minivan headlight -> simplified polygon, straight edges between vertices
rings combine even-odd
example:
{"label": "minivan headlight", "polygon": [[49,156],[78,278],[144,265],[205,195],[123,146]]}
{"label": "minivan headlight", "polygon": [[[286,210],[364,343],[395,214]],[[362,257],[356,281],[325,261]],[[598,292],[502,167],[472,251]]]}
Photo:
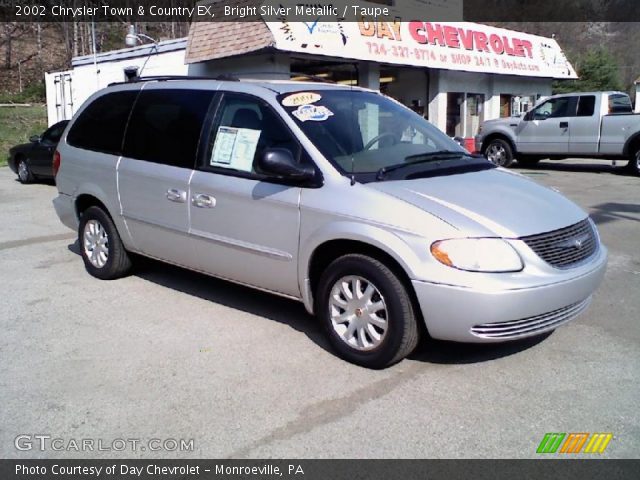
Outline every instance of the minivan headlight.
{"label": "minivan headlight", "polygon": [[514,272],[522,270],[524,266],[520,256],[512,246],[504,240],[495,238],[465,238],[436,241],[431,246],[431,253],[437,260],[447,266],[463,270],[477,272]]}

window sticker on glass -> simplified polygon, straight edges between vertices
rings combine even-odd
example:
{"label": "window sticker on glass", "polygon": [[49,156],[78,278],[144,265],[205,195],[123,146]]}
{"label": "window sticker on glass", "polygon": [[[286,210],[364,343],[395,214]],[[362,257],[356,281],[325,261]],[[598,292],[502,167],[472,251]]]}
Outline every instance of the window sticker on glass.
{"label": "window sticker on glass", "polygon": [[261,132],[260,130],[256,130],[221,126],[218,130],[209,165],[214,166],[234,169],[248,172],[252,171],[252,166],[254,157]]}
{"label": "window sticker on glass", "polygon": [[292,113],[298,120],[302,122],[311,121],[324,121],[335,114],[326,107],[322,106],[312,105],[301,105],[294,111]]}
{"label": "window sticker on glass", "polygon": [[282,105],[286,107],[295,107],[297,106],[311,104],[321,100],[322,96],[319,94],[312,92],[300,92],[293,94],[289,95],[282,100]]}

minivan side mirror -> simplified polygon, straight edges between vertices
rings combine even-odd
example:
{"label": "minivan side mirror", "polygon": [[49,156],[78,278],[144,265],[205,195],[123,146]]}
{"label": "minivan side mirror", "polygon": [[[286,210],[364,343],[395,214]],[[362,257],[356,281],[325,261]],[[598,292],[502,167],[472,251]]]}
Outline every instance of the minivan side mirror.
{"label": "minivan side mirror", "polygon": [[313,167],[309,165],[302,165],[296,162],[290,150],[283,148],[270,148],[265,150],[258,160],[258,167],[262,173],[296,181],[307,181],[315,178],[315,171]]}
{"label": "minivan side mirror", "polygon": [[29,139],[30,142],[33,143],[39,143],[41,141],[41,137],[38,135],[32,135]]}
{"label": "minivan side mirror", "polygon": [[531,121],[533,118],[533,110],[531,110],[525,114],[524,117],[524,121]]}

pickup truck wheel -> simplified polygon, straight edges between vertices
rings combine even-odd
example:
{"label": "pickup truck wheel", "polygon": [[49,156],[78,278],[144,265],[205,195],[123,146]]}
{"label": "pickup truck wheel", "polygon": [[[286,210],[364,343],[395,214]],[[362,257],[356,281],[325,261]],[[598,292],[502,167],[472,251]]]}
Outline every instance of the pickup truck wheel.
{"label": "pickup truck wheel", "polygon": [[316,299],[317,311],[327,333],[330,342],[340,357],[348,361],[365,367],[378,369],[387,367],[403,359],[413,351],[418,342],[418,327],[411,300],[405,286],[395,273],[380,261],[365,255],[357,254],[350,254],[338,258],[329,265],[320,278]]}
{"label": "pickup truck wheel", "polygon": [[130,269],[132,264],[112,220],[107,213],[97,206],[92,206],[83,212],[78,229],[78,237],[81,253],[86,269],[92,276],[105,280],[115,279],[126,275]]}
{"label": "pickup truck wheel", "polygon": [[638,148],[638,149],[635,153],[632,158],[629,162],[627,166],[627,167],[630,171],[632,173],[637,176],[640,176],[640,148]]}
{"label": "pickup truck wheel", "polygon": [[490,141],[487,145],[484,151],[484,155],[488,160],[497,165],[505,168],[510,166],[514,159],[512,148],[508,142],[502,139],[497,138]]}

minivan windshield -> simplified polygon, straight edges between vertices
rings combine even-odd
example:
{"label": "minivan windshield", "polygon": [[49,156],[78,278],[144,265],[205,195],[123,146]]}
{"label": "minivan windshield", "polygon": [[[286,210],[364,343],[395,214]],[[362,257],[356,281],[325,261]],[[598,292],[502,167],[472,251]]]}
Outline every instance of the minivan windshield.
{"label": "minivan windshield", "polygon": [[377,181],[393,179],[405,179],[493,168],[492,164],[484,159],[472,156],[454,141],[413,111],[386,97],[377,93],[359,90],[336,90],[299,91],[278,96],[279,102],[319,151],[344,175],[352,175],[360,181]]}

